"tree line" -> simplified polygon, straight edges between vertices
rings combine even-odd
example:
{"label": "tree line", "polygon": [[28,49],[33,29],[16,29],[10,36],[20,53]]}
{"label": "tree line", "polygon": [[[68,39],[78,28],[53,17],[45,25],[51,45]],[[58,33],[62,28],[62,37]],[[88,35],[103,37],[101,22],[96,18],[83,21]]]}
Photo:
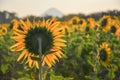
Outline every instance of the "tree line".
{"label": "tree line", "polygon": [[[82,14],[84,13],[72,14],[65,15],[61,18],[58,18],[60,21],[67,20],[71,19],[73,16],[77,16],[82,18],[86,18],[91,17],[95,19],[95,20],[99,20],[103,15],[118,16],[120,16],[120,11],[118,10],[107,10],[109,11],[99,12],[93,13],[88,15]],[[12,19],[20,19],[20,17],[17,16],[17,13],[13,12],[4,11],[0,11],[0,23],[10,23]],[[36,20],[42,19],[42,17],[33,15],[30,15],[28,16],[31,21],[35,18],[36,18]],[[46,17],[44,18],[46,19],[50,18],[53,16],[48,16]],[[21,18],[23,19],[26,19],[26,17]]]}

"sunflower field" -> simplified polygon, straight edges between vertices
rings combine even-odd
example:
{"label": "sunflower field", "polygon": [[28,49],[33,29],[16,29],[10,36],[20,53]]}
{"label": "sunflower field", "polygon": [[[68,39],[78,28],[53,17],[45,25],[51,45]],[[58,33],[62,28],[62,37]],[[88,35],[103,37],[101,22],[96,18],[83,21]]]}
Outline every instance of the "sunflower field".
{"label": "sunflower field", "polygon": [[[42,74],[42,78],[41,80],[120,80],[120,17],[116,16],[104,15],[99,20],[95,20],[95,19],[91,17],[85,18],[77,17],[79,16],[74,16],[68,20],[63,20],[61,21],[54,17],[54,18],[35,20],[37,19],[30,21],[28,17],[26,20],[19,19],[21,20],[16,19],[10,20],[12,21],[8,24],[9,23],[0,24],[0,80],[39,80],[39,76],[40,72]],[[39,54],[39,53],[44,53],[40,55]],[[42,72],[42,73],[40,71],[41,68]]]}

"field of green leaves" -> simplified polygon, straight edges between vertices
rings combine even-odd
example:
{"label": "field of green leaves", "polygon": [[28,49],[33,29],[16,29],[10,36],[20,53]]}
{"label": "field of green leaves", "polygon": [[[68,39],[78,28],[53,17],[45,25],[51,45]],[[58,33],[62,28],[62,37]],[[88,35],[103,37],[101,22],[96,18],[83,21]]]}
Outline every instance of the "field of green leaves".
{"label": "field of green leaves", "polygon": [[[106,15],[97,20],[97,21],[93,18],[88,18],[86,19],[75,16],[68,20],[60,21],[60,23],[57,27],[62,28],[61,32],[65,34],[64,40],[66,40],[66,46],[62,48],[62,51],[64,55],[62,58],[60,58],[58,62],[56,60],[56,64],[52,65],[53,66],[49,68],[47,65],[43,67],[43,80],[120,80],[120,17],[116,16],[112,16]],[[10,37],[13,36],[13,31],[16,25],[16,24],[13,23],[15,20],[8,24],[0,24],[0,80],[38,80],[39,78],[39,69],[35,67],[31,68],[29,66],[27,63],[22,64],[22,62],[18,62],[17,60],[21,52],[11,51],[10,48],[16,42]],[[37,22],[36,24],[34,19],[32,23],[37,25]]]}

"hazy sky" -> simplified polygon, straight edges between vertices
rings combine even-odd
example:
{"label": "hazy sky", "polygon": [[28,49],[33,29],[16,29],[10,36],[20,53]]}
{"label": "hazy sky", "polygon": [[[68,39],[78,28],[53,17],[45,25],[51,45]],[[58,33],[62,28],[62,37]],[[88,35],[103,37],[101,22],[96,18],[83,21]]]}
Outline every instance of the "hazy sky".
{"label": "hazy sky", "polygon": [[34,15],[38,16],[42,14],[47,10],[50,8],[54,8],[53,7],[59,10],[63,13],[67,15],[67,14],[74,13],[83,13],[87,14],[99,11],[113,10],[115,9],[120,10],[120,0],[0,0],[0,11],[2,11],[6,10],[10,12],[14,12],[17,13],[18,16],[21,17],[28,15]]}

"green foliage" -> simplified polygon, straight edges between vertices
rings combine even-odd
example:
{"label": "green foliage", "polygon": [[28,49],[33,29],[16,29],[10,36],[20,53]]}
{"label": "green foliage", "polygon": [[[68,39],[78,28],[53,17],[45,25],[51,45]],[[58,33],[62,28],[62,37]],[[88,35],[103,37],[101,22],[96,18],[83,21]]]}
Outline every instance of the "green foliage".
{"label": "green foliage", "polygon": [[5,74],[8,68],[8,65],[4,64],[1,65],[1,70],[3,74]]}
{"label": "green foliage", "polygon": [[33,80],[32,78],[36,79],[34,78],[38,79],[38,77],[32,75],[34,75],[38,73],[38,71],[36,70],[32,70],[25,65],[20,64],[16,61],[18,56],[19,55],[14,52],[11,52],[9,48],[12,44],[13,45],[14,42],[11,38],[12,33],[11,30],[8,30],[8,33],[1,38],[0,41],[0,79],[3,80],[17,80],[15,79],[20,80]]}
{"label": "green foliage", "polygon": [[[113,34],[108,31],[109,32],[104,32],[101,30],[96,31],[96,29],[92,28],[94,29],[90,29],[89,32],[80,32],[74,31],[70,33],[70,37],[69,38],[66,34],[67,46],[65,50],[66,57],[59,62],[54,68],[55,72],[57,75],[61,75],[65,77],[73,77],[74,80],[108,80],[119,80],[119,78],[118,73],[119,73],[118,69],[120,70],[119,62],[120,58],[119,54],[120,54],[119,46],[120,44],[119,39],[120,41],[119,37],[114,36],[114,34]],[[98,54],[98,52],[100,45],[102,42],[106,42],[108,43],[110,48],[111,48],[111,60],[110,67],[106,68],[105,67],[101,65]],[[89,33],[90,36],[88,37],[86,37],[86,33]]]}
{"label": "green foliage", "polygon": [[49,72],[50,76],[50,80],[72,80],[74,79],[69,77],[65,78],[61,75],[57,76],[56,77],[55,73],[51,68]]}

